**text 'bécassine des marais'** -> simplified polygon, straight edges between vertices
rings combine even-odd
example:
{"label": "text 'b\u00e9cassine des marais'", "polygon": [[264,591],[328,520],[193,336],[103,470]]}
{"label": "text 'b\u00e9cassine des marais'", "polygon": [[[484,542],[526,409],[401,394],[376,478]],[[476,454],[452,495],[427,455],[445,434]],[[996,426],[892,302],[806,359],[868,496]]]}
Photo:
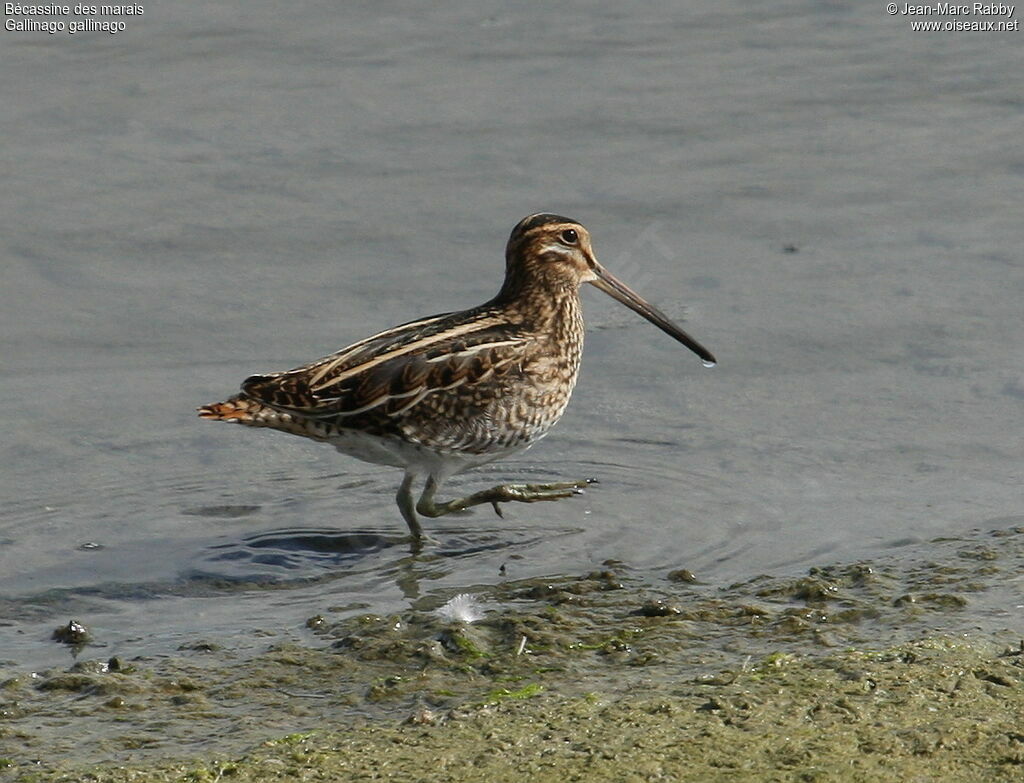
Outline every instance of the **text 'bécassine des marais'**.
{"label": "text 'b\u00e9cassine des marais'", "polygon": [[144,15],[144,7],[138,4],[122,5],[96,5],[78,4],[74,6],[54,4],[33,4],[5,3],[5,15],[10,16],[16,15],[39,16],[94,15]]}

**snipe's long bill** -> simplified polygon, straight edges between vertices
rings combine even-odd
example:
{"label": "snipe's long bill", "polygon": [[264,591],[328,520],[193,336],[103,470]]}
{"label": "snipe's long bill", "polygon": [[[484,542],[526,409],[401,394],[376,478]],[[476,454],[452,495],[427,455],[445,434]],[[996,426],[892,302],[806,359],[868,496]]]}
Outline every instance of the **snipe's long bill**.
{"label": "snipe's long bill", "polygon": [[[419,319],[373,335],[335,353],[289,371],[248,377],[235,397],[197,409],[202,418],[275,429],[330,444],[343,453],[368,462],[402,468],[405,472],[396,500],[415,541],[423,537],[419,516],[435,518],[481,504],[491,504],[500,515],[498,503],[558,500],[580,493],[593,479],[542,484],[504,484],[455,500],[441,501],[436,496],[444,481],[454,474],[524,450],[543,437],[564,413],[577,379],[585,333],[578,288],[589,282],[653,323],[711,365],[716,361],[712,354],[665,315],[604,269],[595,258],[588,231],[577,221],[553,214],[534,214],[520,221],[507,243],[505,280],[497,296],[476,308]],[[423,484],[417,500],[413,490]]]}

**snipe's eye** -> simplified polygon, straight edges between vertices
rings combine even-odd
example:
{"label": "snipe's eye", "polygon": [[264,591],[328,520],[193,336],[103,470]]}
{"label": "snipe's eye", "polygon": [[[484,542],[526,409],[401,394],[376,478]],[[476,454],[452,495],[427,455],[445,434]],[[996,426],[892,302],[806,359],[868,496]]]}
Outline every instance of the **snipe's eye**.
{"label": "snipe's eye", "polygon": [[567,229],[562,231],[560,237],[563,242],[568,245],[573,245],[577,244],[579,238],[576,230],[572,229]]}

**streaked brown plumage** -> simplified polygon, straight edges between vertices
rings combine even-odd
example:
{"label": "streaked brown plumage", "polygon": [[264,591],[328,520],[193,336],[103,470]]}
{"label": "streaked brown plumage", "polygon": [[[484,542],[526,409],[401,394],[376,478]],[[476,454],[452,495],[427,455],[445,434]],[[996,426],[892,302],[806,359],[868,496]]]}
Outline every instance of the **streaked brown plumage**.
{"label": "streaked brown plumage", "polygon": [[[500,292],[487,303],[465,311],[431,316],[381,332],[322,359],[287,372],[251,376],[243,382],[241,393],[226,401],[198,408],[200,417],[271,428],[330,443],[344,453],[374,463],[403,467],[406,473],[396,500],[415,540],[423,537],[417,514],[434,517],[480,504],[512,501],[531,502],[563,498],[579,492],[590,480],[543,485],[503,485],[446,503],[435,501],[436,490],[453,474],[527,448],[546,434],[565,411],[578,374],[584,333],[578,286],[588,281],[630,307],[712,364],[714,357],[666,317],[609,274],[595,260],[587,230],[576,221],[552,214],[536,214],[523,219],[511,233],[506,252],[506,277]],[[424,476],[427,481],[418,502],[414,502],[411,485]]]}

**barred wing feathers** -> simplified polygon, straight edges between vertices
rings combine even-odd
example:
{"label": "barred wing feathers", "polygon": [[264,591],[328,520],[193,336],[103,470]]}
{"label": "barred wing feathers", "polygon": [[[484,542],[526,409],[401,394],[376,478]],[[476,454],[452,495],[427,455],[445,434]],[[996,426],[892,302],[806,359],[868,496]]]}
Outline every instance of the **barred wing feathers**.
{"label": "barred wing feathers", "polygon": [[522,374],[521,361],[531,340],[525,330],[484,310],[476,312],[444,314],[418,320],[380,333],[312,363],[286,372],[252,376],[242,383],[243,394],[267,405],[311,417],[351,417],[369,413],[396,418],[435,392],[478,384],[495,375]]}

